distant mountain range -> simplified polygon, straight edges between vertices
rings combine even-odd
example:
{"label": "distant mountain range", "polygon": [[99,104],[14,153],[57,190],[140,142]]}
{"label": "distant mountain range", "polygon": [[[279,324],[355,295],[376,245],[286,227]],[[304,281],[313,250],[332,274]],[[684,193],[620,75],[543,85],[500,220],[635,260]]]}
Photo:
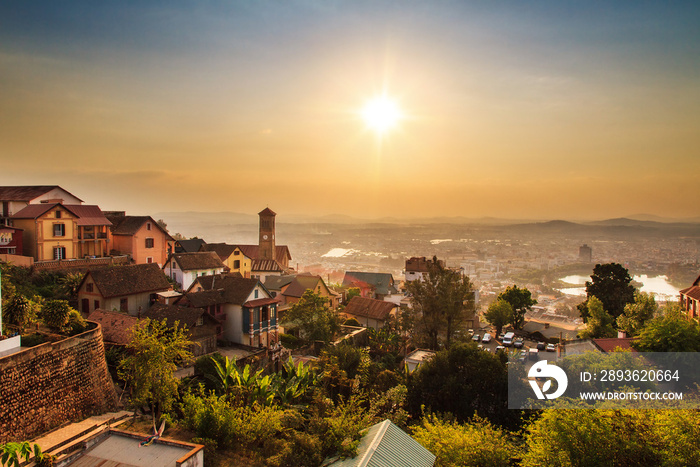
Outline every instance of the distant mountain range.
{"label": "distant mountain range", "polygon": [[[346,215],[335,214],[319,216],[314,216],[299,214],[278,215],[278,222],[289,224],[403,224],[465,224],[503,226],[510,225],[531,225],[551,229],[559,229],[577,226],[610,226],[643,227],[678,226],[692,224],[700,224],[700,217],[679,219],[667,218],[646,214],[638,214],[626,217],[594,221],[543,220],[527,219],[508,219],[491,217],[471,218],[461,216],[453,217],[407,218],[390,217],[372,218],[359,218]],[[220,225],[245,224],[258,225],[258,215],[233,212],[208,212],[188,211],[186,212],[162,212],[152,215],[157,219],[163,218],[166,222],[178,223],[212,223]]]}

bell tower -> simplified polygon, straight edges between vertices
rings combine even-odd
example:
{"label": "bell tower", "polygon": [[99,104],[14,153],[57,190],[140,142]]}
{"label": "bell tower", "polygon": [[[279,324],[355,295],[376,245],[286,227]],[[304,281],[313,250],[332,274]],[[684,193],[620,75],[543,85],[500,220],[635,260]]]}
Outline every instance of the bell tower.
{"label": "bell tower", "polygon": [[266,207],[264,210],[258,213],[259,217],[259,248],[258,259],[265,260],[276,260],[275,231],[275,219],[276,213]]}

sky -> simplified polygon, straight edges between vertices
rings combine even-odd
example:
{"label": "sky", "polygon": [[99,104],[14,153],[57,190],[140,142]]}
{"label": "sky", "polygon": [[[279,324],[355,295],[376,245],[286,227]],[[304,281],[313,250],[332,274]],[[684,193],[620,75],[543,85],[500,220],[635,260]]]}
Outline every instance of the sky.
{"label": "sky", "polygon": [[[7,0],[0,3],[0,185],[58,185],[102,209],[144,214],[168,211],[230,211],[255,214],[267,205],[280,214],[416,217],[448,216],[547,219],[602,219],[643,213],[679,219],[700,216],[700,1],[654,1],[326,1],[35,1]],[[368,127],[361,114],[365,103],[380,94],[392,99],[403,114],[396,126],[381,134]]]}

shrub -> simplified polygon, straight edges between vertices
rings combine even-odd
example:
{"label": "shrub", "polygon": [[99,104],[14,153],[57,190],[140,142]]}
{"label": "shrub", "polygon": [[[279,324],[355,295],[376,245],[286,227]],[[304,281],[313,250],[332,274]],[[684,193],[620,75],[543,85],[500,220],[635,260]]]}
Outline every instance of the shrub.
{"label": "shrub", "polygon": [[71,309],[68,316],[68,320],[66,326],[67,330],[70,335],[75,335],[81,333],[85,331],[87,327],[87,323],[78,311]]}
{"label": "shrub", "polygon": [[293,335],[289,334],[280,334],[280,341],[285,348],[294,349],[299,348],[302,344],[299,338]]}
{"label": "shrub", "polygon": [[357,319],[353,318],[348,318],[343,324],[347,326],[361,327],[361,324]]}
{"label": "shrub", "polygon": [[53,329],[60,330],[64,328],[68,322],[70,312],[72,310],[66,300],[47,300],[42,309],[42,318],[45,324]]}

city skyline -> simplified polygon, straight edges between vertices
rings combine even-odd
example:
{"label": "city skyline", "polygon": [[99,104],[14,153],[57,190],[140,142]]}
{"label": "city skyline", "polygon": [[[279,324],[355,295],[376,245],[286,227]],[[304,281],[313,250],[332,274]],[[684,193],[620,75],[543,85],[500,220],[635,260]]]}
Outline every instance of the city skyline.
{"label": "city skyline", "polygon": [[[194,5],[177,2],[138,2],[115,5],[9,1],[0,6],[0,120],[0,185],[58,185],[105,210],[121,209],[136,213],[172,211],[229,211],[254,214],[267,205],[279,212],[314,215],[341,214],[364,218],[494,217],[520,219],[604,219],[645,213],[669,218],[697,218],[700,132],[700,34],[696,26],[700,6],[692,2],[651,2],[578,5],[572,2],[505,2],[481,4],[450,2],[241,2]],[[368,101],[382,94],[395,101],[402,115],[395,126],[380,134],[367,126],[362,113]]]}

